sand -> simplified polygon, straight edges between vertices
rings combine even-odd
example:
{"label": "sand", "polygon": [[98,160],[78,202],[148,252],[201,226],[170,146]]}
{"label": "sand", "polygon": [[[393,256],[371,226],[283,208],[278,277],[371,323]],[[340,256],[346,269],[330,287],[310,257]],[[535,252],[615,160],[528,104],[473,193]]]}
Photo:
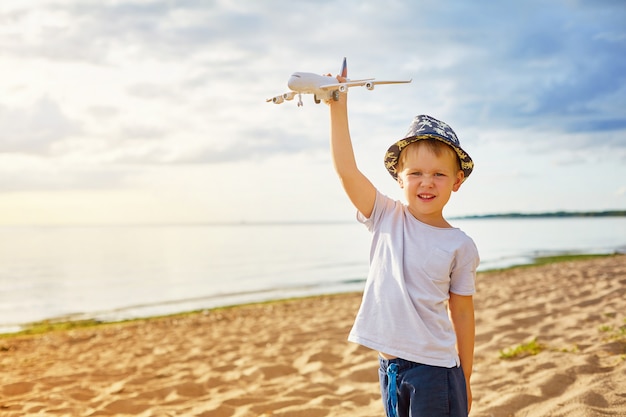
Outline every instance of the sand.
{"label": "sand", "polygon": [[[0,339],[0,416],[210,416],[217,417],[284,416],[322,417],[342,416],[369,417],[384,415],[378,387],[376,353],[345,341],[360,300],[360,294],[343,294],[227,309],[187,315],[47,333],[43,335]],[[586,416],[626,416],[626,256],[611,257],[479,274],[475,299],[477,320],[476,358],[473,379],[474,405],[470,416],[483,417]],[[526,345],[533,340],[543,348],[538,354],[501,359],[501,352],[513,347]]]}

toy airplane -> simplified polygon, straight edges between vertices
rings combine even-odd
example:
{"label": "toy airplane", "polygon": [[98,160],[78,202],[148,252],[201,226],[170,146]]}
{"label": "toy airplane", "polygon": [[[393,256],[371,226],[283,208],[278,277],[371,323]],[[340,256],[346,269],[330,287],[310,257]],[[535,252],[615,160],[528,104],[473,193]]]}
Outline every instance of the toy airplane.
{"label": "toy airplane", "polygon": [[272,102],[276,104],[280,104],[286,100],[291,100],[298,94],[298,107],[303,105],[301,94],[313,94],[315,103],[318,104],[323,100],[338,100],[340,92],[346,92],[349,87],[360,86],[364,86],[369,90],[373,90],[375,85],[382,84],[390,84],[409,83],[413,80],[387,81],[376,81],[372,78],[357,80],[347,80],[347,64],[345,56],[340,73],[342,77],[346,78],[346,82],[340,84],[335,77],[303,72],[296,72],[291,75],[287,84],[291,91],[266,100],[266,102]]}

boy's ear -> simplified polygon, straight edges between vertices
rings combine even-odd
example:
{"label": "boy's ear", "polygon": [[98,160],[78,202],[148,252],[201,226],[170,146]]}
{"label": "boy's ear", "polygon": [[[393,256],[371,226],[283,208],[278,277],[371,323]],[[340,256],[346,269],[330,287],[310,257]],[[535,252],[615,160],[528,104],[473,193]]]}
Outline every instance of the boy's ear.
{"label": "boy's ear", "polygon": [[460,169],[457,173],[455,182],[453,185],[453,190],[454,192],[458,191],[465,178],[464,172],[461,170]]}
{"label": "boy's ear", "polygon": [[397,179],[398,185],[401,187],[399,188],[403,188],[403,182],[401,177],[399,176],[398,175]]}

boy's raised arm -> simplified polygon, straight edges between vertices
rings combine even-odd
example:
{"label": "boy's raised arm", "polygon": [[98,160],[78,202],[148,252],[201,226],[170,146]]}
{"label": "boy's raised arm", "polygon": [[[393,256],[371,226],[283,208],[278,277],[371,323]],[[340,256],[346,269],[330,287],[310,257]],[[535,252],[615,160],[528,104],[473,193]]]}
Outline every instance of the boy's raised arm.
{"label": "boy's raised arm", "polygon": [[[330,135],[331,141],[331,154],[334,166],[344,189],[349,198],[358,211],[366,217],[369,218],[372,212],[376,196],[376,189],[366,176],[358,169],[355,158],[349,131],[347,108],[347,93],[341,94],[338,101],[330,100],[329,104],[330,110],[331,131]],[[338,77],[338,81],[344,81],[342,77]]]}

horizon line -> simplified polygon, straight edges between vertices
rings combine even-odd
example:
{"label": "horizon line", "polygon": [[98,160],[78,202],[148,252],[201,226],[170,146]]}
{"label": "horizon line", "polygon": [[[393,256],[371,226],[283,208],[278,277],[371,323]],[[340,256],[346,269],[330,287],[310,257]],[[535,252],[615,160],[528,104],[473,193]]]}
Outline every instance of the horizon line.
{"label": "horizon line", "polygon": [[[92,223],[12,223],[0,224],[0,227],[130,227],[175,227],[214,226],[260,226],[283,225],[319,225],[342,224],[353,224],[353,220],[344,219],[308,220],[247,220],[204,221],[182,222],[165,221],[161,222],[148,222],[144,223],[138,222]],[[548,218],[603,217],[626,217],[626,210],[601,210],[599,211],[562,211],[540,212],[516,212],[481,214],[456,216],[450,216],[449,220],[500,219]]]}

